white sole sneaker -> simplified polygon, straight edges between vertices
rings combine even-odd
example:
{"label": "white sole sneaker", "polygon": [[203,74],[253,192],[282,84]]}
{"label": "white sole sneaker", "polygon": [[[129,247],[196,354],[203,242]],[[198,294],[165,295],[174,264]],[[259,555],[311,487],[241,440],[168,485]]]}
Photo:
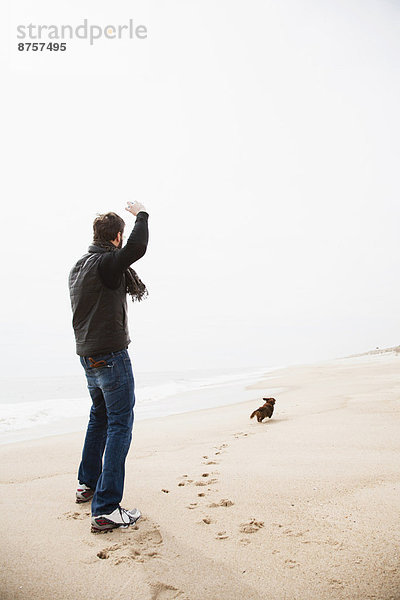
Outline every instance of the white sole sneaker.
{"label": "white sole sneaker", "polygon": [[140,519],[141,515],[140,511],[137,509],[127,510],[119,507],[109,515],[102,515],[92,516],[91,521],[91,531],[94,533],[105,532],[117,528],[127,528],[135,524]]}
{"label": "white sole sneaker", "polygon": [[94,490],[84,484],[79,484],[79,485],[76,491],[76,503],[82,503],[90,501],[93,498],[94,494]]}

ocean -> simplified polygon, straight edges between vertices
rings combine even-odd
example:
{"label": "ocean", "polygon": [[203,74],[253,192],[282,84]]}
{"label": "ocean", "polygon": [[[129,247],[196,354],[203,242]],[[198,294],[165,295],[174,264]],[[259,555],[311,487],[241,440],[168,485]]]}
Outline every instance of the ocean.
{"label": "ocean", "polygon": [[[277,389],[273,387],[273,372],[280,367],[269,368],[255,367],[243,369],[202,369],[183,372],[159,372],[135,373],[135,420],[147,419],[237,403],[253,399],[257,402],[263,395],[277,393]],[[7,443],[84,430],[87,424],[91,402],[87,389],[83,371],[80,376],[12,379],[2,378],[0,382],[0,444]],[[270,385],[261,391],[245,389],[246,387],[267,377]]]}

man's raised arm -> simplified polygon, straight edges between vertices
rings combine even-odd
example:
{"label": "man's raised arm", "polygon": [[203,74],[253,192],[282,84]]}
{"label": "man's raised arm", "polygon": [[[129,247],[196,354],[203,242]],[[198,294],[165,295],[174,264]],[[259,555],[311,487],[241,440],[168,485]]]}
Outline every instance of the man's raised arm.
{"label": "man's raised arm", "polygon": [[118,286],[122,275],[127,268],[142,257],[145,253],[147,248],[149,236],[148,231],[148,214],[143,204],[137,201],[132,202],[128,202],[127,211],[136,216],[136,221],[134,226],[125,246],[113,252],[105,254],[99,268],[100,275],[106,285],[113,288]]}

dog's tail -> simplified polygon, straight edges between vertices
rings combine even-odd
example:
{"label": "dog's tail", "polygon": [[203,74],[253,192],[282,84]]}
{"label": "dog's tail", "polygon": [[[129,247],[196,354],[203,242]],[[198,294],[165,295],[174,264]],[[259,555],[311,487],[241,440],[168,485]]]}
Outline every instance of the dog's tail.
{"label": "dog's tail", "polygon": [[251,415],[250,418],[251,419],[256,415],[257,411],[256,409]]}

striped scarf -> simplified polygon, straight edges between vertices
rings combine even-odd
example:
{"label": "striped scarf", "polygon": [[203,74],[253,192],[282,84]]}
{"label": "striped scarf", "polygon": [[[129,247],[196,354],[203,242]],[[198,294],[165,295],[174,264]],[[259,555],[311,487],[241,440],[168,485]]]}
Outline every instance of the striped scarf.
{"label": "striped scarf", "polygon": [[[130,267],[125,271],[125,276],[126,292],[132,297],[132,301],[138,300],[139,302],[148,296],[148,291],[144,283],[140,279],[135,271]],[[107,252],[112,252],[118,249],[112,242],[105,242],[101,240],[95,239],[92,243]]]}

